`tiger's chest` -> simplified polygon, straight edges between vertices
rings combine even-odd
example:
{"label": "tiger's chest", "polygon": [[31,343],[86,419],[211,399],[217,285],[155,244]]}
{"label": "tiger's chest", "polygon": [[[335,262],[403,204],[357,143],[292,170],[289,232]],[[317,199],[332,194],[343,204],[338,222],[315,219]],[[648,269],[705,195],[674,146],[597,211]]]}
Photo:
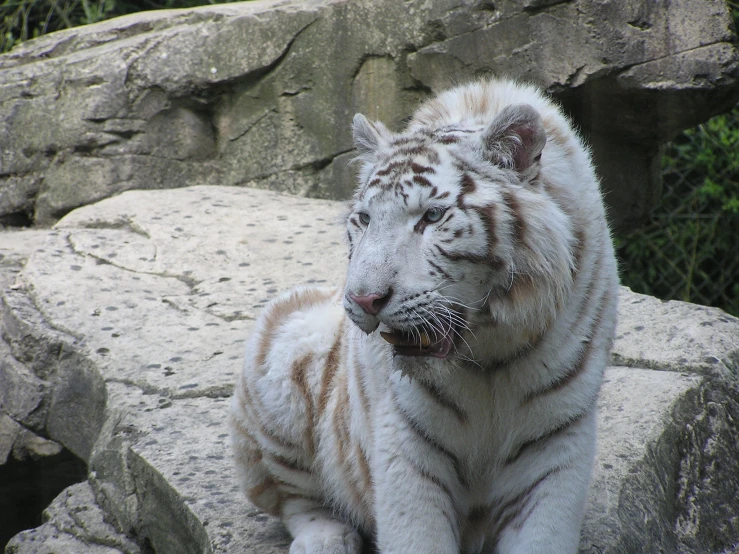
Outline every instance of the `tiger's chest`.
{"label": "tiger's chest", "polygon": [[398,425],[408,425],[424,438],[453,456],[471,489],[488,488],[499,468],[509,458],[516,446],[527,433],[523,411],[520,405],[520,394],[502,369],[494,374],[475,367],[450,366],[446,369],[447,379],[431,380],[404,375],[402,371],[395,369],[387,377],[385,400],[402,416]]}

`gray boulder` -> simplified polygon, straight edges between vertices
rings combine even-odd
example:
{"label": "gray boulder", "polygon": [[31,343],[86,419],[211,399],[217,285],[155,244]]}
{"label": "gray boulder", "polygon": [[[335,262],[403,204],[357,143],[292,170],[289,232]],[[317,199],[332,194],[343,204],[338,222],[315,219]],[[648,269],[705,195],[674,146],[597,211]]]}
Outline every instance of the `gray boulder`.
{"label": "gray boulder", "polygon": [[105,515],[96,503],[93,491],[88,482],[66,488],[43,513],[44,523],[38,528],[21,533],[12,539],[5,549],[6,554],[35,554],[51,552],[56,554],[141,554],[141,550],[135,542],[120,533],[111,525],[105,521]]}
{"label": "gray boulder", "polygon": [[[15,388],[30,395],[12,406],[30,406],[41,390],[45,415],[33,422],[38,433],[68,448],[89,463],[89,495],[82,503],[111,526],[90,525],[61,537],[72,546],[62,548],[57,530],[67,509],[57,509],[45,525],[13,539],[11,553],[84,553],[79,541],[111,548],[93,552],[136,552],[126,537],[161,554],[254,552],[285,554],[290,540],[279,523],[250,506],[237,490],[225,423],[229,397],[242,361],[244,342],[260,308],[279,291],[300,283],[341,283],[345,266],[341,203],[295,197],[249,188],[201,186],[177,190],[131,191],[72,212],[44,234],[22,271],[7,281],[2,298],[2,334],[15,361],[7,366],[4,379],[37,384]],[[739,537],[739,507],[734,496],[739,487],[739,428],[739,320],[716,309],[662,301],[621,289],[620,320],[612,367],[608,368],[599,403],[600,442],[581,544],[582,554],[666,553],[699,554],[732,552]],[[23,248],[24,233],[0,234],[0,248],[11,249],[14,240]],[[22,419],[28,409],[14,408],[10,420]],[[81,503],[56,502],[73,512]],[[80,488],[61,498],[78,498]]]}
{"label": "gray boulder", "polygon": [[344,199],[351,194],[349,121],[359,111],[397,127],[429,91],[479,75],[491,73],[529,80],[551,91],[565,106],[592,143],[615,224],[629,228],[645,216],[660,190],[659,146],[681,130],[726,110],[739,100],[739,58],[729,10],[724,0],[708,0],[591,2],[587,0],[441,0],[436,2],[381,0],[270,0],[187,10],[143,13],[53,34],[24,43],[0,59],[0,221],[26,220],[47,226],[72,209],[130,189],[156,189],[208,184],[253,186],[319,198]]}

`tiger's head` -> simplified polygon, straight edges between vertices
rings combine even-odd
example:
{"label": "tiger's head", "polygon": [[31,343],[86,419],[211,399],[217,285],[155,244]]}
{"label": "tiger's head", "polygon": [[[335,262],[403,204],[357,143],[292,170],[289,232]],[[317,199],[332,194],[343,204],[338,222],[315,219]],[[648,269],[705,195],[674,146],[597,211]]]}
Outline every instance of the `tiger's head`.
{"label": "tiger's head", "polygon": [[350,257],[343,305],[351,320],[366,334],[378,330],[398,356],[444,358],[456,355],[480,362],[507,355],[545,329],[567,295],[572,281],[574,237],[568,217],[542,186],[540,176],[547,168],[547,135],[541,116],[530,104],[507,105],[487,124],[472,121],[434,126],[411,124],[408,131],[395,135],[379,122],[370,123],[361,113],[354,117],[353,132],[360,163],[359,184],[347,222]]}

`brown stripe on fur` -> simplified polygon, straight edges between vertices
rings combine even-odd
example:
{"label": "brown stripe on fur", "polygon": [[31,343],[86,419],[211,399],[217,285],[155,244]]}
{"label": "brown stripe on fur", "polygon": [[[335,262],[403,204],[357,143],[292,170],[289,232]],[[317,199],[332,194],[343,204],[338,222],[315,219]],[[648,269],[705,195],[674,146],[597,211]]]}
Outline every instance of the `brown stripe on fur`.
{"label": "brown stripe on fur", "polygon": [[442,161],[437,151],[433,149],[429,149],[426,153],[426,156],[431,164],[438,164]]}
{"label": "brown stripe on fur", "polygon": [[542,118],[545,129],[547,140],[557,144],[564,150],[564,155],[566,159],[571,159],[576,156],[577,152],[572,140],[569,134],[563,134],[556,120],[545,116]]}
{"label": "brown stripe on fur", "polygon": [[416,384],[422,389],[437,403],[444,408],[452,412],[461,424],[466,424],[468,419],[468,414],[440,389],[434,384],[417,378],[414,382]]}
{"label": "brown stripe on fur", "polygon": [[510,190],[502,190],[501,193],[503,200],[513,219],[513,236],[515,241],[520,245],[527,246],[526,239],[526,231],[527,226],[521,210],[521,205],[517,197]]}
{"label": "brown stripe on fur", "polygon": [[484,207],[474,208],[474,210],[479,216],[485,230],[488,258],[492,260],[496,259],[495,250],[498,241],[496,231],[496,213],[497,207],[493,204]]}
{"label": "brown stripe on fur", "polygon": [[[239,418],[236,418],[233,414],[229,414],[229,425],[232,427],[236,427],[238,432],[240,436],[248,440],[255,448],[255,454],[259,453],[259,442],[257,438],[253,434],[252,436],[251,430],[244,425]],[[260,453],[258,458],[262,458]],[[244,414],[248,417],[248,414]],[[254,456],[255,458],[258,456]]]}
{"label": "brown stripe on fur", "polygon": [[396,161],[391,162],[383,168],[377,171],[376,174],[378,176],[386,176],[397,170],[406,166],[408,161]]}
{"label": "brown stripe on fur", "polygon": [[423,173],[435,174],[436,172],[435,168],[428,166],[424,166],[416,162],[412,162],[411,167],[412,171],[417,174],[425,174]]}
{"label": "brown stripe on fur", "polygon": [[459,142],[459,138],[457,136],[450,134],[443,134],[445,135],[441,135],[438,139],[438,143],[439,142],[446,145],[450,144],[454,144]]}
{"label": "brown stripe on fur", "polygon": [[453,163],[455,169],[461,173],[467,173],[480,175],[475,169],[468,161],[452,152],[449,152],[454,160]]}
{"label": "brown stripe on fur", "polygon": [[273,514],[284,518],[285,505],[292,501],[299,500],[308,501],[316,505],[312,508],[303,512],[305,514],[315,511],[324,511],[325,508],[323,499],[314,497],[310,495],[299,492],[287,492],[280,489],[279,492],[280,497],[279,514]]}
{"label": "brown stripe on fur", "polygon": [[263,368],[269,350],[272,345],[275,331],[286,317],[295,312],[306,309],[325,301],[331,297],[333,293],[328,291],[320,291],[313,289],[293,292],[290,296],[272,304],[264,316],[264,329],[261,335],[257,349],[256,364],[258,368]]}
{"label": "brown stripe on fur", "polygon": [[468,172],[464,172],[461,178],[460,182],[461,190],[461,194],[464,195],[474,193],[477,188],[477,185],[475,181]]}
{"label": "brown stripe on fur", "polygon": [[418,220],[418,222],[414,225],[413,229],[414,233],[424,234],[423,233],[428,224],[424,217]]}
{"label": "brown stripe on fur", "polygon": [[363,497],[352,471],[355,465],[347,463],[352,442],[349,425],[349,415],[348,411],[351,407],[348,390],[348,378],[346,373],[342,372],[336,378],[336,396],[337,400],[333,415],[333,427],[337,445],[336,457],[340,470],[344,476],[344,481],[348,486],[355,506],[362,508],[367,512],[367,508],[363,502]]}
{"label": "brown stripe on fur", "polygon": [[464,191],[460,190],[456,197],[455,202],[457,208],[463,211],[467,211],[467,206],[465,203],[465,196]]}
{"label": "brown stripe on fur", "polygon": [[342,344],[344,321],[342,320],[336,339],[329,352],[326,358],[326,362],[323,370],[319,395],[318,406],[318,415],[322,414],[326,408],[331,389],[332,382],[339,365]]}
{"label": "brown stripe on fur", "polygon": [[[399,156],[403,158],[407,158],[419,155],[423,155],[427,153],[428,149],[427,145],[423,143],[418,144],[413,146],[404,146],[396,150],[393,154],[395,156]],[[406,160],[406,164],[408,163]]]}
{"label": "brown stripe on fur", "polygon": [[[260,509],[273,516],[280,516],[282,501],[277,482],[270,477],[268,477],[262,483],[246,491],[246,495],[252,503],[259,507]],[[275,489],[275,501],[269,504],[259,497],[274,489]]]}
{"label": "brown stripe on fur", "polygon": [[267,479],[260,484],[256,486],[249,489],[246,494],[250,497],[257,497],[264,493],[267,490],[276,486],[276,482],[270,478],[272,477],[267,477]]}
{"label": "brown stripe on fur", "polygon": [[440,194],[435,194],[435,192],[432,196],[432,199],[436,199],[439,200],[447,198],[449,195],[450,197],[450,191],[446,191]]}
{"label": "brown stripe on fur", "polygon": [[465,488],[470,487],[464,475],[462,469],[462,464],[455,454],[442,445],[427,433],[415,419],[401,406],[394,392],[392,396],[396,408],[406,421],[409,429],[413,431],[421,440],[425,442],[433,449],[449,460],[455,472],[458,482]]}
{"label": "brown stripe on fur", "polygon": [[361,505],[363,509],[367,526],[373,528],[375,524],[375,517],[373,512],[374,500],[374,488],[369,463],[366,455],[358,441],[355,446],[356,459],[359,461],[358,465],[361,481],[359,484],[361,487]]}
{"label": "brown stripe on fur", "polygon": [[400,137],[393,140],[390,144],[392,146],[397,147],[413,143],[417,144],[421,144],[423,142],[416,136],[406,136],[404,137]]}
{"label": "brown stripe on fur", "polygon": [[313,399],[307,379],[307,371],[313,360],[313,355],[309,353],[293,363],[292,368],[291,377],[303,398],[305,403],[307,415],[307,422],[305,422],[305,441],[308,452],[312,455],[315,451],[314,428],[316,424],[315,407]]}
{"label": "brown stripe on fur", "polygon": [[371,431],[372,422],[370,404],[362,377],[363,374],[358,356],[357,349],[353,349],[353,363],[354,375],[357,385],[357,389],[360,401],[360,406],[363,412],[364,418],[368,425]]}
{"label": "brown stripe on fur", "polygon": [[365,384],[362,378],[363,374],[361,363],[358,357],[357,349],[353,349],[353,355],[352,364],[354,372],[354,377],[357,385],[357,389],[360,401],[360,406],[363,413],[363,418],[367,423],[371,436],[372,432],[372,414],[370,408],[370,404],[365,387]]}
{"label": "brown stripe on fur", "polygon": [[425,187],[431,187],[433,186],[429,180],[421,175],[414,175],[412,179],[412,181],[420,186]]}
{"label": "brown stripe on fur", "polygon": [[246,413],[250,423],[258,427],[259,432],[265,437],[282,449],[287,450],[296,450],[300,448],[297,445],[283,437],[276,435],[274,431],[266,427],[259,414],[266,411],[260,400],[258,395],[254,396],[249,389],[246,379],[240,379],[240,391],[244,397],[242,404],[245,409],[253,409],[255,414]]}
{"label": "brown stripe on fur", "polygon": [[311,469],[305,466],[297,459],[293,460],[271,452],[266,452],[267,459],[273,463],[287,470],[303,473],[311,473]]}
{"label": "brown stripe on fur", "polygon": [[524,302],[536,295],[536,282],[533,276],[525,273],[517,273],[512,276],[512,281],[510,287],[504,290],[503,294],[509,298],[512,304],[516,304],[520,302]]}

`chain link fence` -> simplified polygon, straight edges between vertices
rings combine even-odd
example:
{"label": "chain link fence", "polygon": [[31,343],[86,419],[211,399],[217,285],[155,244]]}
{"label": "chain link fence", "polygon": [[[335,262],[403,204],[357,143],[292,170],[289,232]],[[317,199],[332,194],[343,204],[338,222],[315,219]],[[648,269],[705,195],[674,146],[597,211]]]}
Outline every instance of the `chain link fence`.
{"label": "chain link fence", "polygon": [[619,259],[622,283],[638,292],[666,299],[674,299],[718,307],[739,317],[739,105],[731,113],[715,117],[706,123],[685,132],[666,147],[662,162],[663,172],[663,195],[649,223],[639,230],[616,237],[617,254]]}

